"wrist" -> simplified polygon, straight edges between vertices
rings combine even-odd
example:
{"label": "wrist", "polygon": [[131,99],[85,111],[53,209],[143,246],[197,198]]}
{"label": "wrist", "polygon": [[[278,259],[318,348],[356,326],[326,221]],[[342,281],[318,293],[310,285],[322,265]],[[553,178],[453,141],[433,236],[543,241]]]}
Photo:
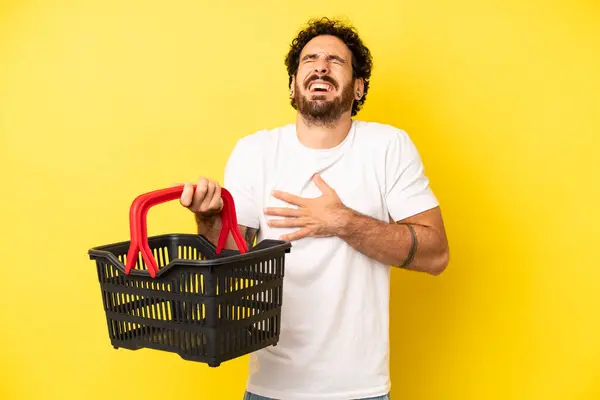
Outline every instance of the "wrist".
{"label": "wrist", "polygon": [[207,224],[213,223],[219,218],[223,209],[223,204],[221,204],[220,208],[217,210],[211,210],[203,212],[197,211],[193,211],[195,218],[196,222],[199,223],[209,223]]}
{"label": "wrist", "polygon": [[351,232],[353,230],[351,228],[354,217],[354,211],[347,207],[343,206],[337,211],[336,216],[335,230],[334,234],[339,237],[343,237],[348,235],[348,232]]}
{"label": "wrist", "polygon": [[207,222],[214,221],[218,216],[219,218],[219,214],[215,214],[209,215],[198,213],[194,213],[196,221],[199,222]]}
{"label": "wrist", "polygon": [[219,214],[209,216],[198,213],[194,213],[195,217],[195,221],[198,229],[198,233],[202,235],[206,235],[215,228],[219,219]]}

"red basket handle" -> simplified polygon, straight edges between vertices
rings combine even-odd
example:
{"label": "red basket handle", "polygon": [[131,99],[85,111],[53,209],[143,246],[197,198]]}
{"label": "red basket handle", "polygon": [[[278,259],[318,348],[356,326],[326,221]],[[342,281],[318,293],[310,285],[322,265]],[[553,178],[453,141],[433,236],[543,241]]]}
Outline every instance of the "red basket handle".
{"label": "red basket handle", "polygon": [[[183,190],[183,186],[177,186],[172,188],[162,189],[140,195],[133,202],[130,209],[130,246],[128,251],[125,269],[125,273],[129,274],[130,270],[135,266],[140,252],[151,276],[155,277],[158,271],[158,267],[155,259],[148,245],[147,226],[147,213],[151,207],[164,202],[177,199],[181,196]],[[216,250],[218,255],[225,246],[230,232],[231,233],[241,254],[248,251],[247,245],[238,228],[237,219],[233,197],[225,188],[221,188],[221,195],[223,202],[223,207],[221,212],[222,226]],[[193,185],[194,189],[197,185]]]}
{"label": "red basket handle", "polygon": [[[221,189],[221,196],[224,204],[221,213],[221,218],[225,229],[222,228],[216,250],[218,255],[225,246],[230,231],[241,252],[245,252],[248,250],[245,242],[238,227],[236,212],[233,199],[231,195],[226,189]],[[175,187],[177,188],[164,189],[142,195],[139,203],[141,204],[133,211],[140,213],[132,220],[142,222],[139,227],[141,243],[147,242],[147,213],[150,207],[163,202],[180,198],[183,187]],[[197,187],[193,184],[193,188]]]}

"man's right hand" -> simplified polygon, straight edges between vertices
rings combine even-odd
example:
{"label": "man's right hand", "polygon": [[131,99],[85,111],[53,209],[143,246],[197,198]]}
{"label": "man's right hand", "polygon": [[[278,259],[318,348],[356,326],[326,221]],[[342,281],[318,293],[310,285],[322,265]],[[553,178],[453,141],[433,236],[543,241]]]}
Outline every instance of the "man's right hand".
{"label": "man's right hand", "polygon": [[203,177],[200,178],[195,190],[192,185],[189,183],[184,184],[184,188],[180,199],[180,203],[200,217],[209,218],[219,214],[223,207],[223,202],[221,196],[221,188],[218,182]]}

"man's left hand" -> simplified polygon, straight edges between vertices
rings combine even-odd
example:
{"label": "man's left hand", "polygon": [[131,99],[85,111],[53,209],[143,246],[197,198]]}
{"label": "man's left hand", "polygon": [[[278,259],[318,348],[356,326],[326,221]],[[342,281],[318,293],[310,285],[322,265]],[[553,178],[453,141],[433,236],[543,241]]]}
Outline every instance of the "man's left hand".
{"label": "man's left hand", "polygon": [[265,215],[285,217],[284,219],[276,220],[268,220],[268,225],[272,227],[290,228],[297,227],[301,229],[284,236],[279,239],[291,241],[310,236],[317,237],[325,237],[337,235],[344,226],[344,222],[349,210],[341,201],[335,191],[317,174],[313,178],[315,183],[322,193],[322,196],[312,199],[303,198],[286,192],[276,191],[272,192],[274,197],[290,204],[298,206],[298,208],[265,208]]}

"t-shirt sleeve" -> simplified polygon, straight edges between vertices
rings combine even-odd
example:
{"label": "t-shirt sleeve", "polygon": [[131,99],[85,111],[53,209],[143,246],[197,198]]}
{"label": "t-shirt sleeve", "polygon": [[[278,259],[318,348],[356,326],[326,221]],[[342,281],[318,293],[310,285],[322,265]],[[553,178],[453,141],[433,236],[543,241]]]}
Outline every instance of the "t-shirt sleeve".
{"label": "t-shirt sleeve", "polygon": [[436,207],[439,203],[430,186],[428,177],[424,174],[424,166],[418,150],[406,132],[398,131],[389,144],[386,155],[386,183],[385,199],[389,213],[393,221],[398,221]]}
{"label": "t-shirt sleeve", "polygon": [[234,200],[238,224],[244,226],[252,228],[259,229],[259,211],[256,199],[256,181],[259,153],[253,150],[252,142],[250,137],[246,137],[239,140],[235,146],[226,164],[224,172],[224,188],[230,192]]}

